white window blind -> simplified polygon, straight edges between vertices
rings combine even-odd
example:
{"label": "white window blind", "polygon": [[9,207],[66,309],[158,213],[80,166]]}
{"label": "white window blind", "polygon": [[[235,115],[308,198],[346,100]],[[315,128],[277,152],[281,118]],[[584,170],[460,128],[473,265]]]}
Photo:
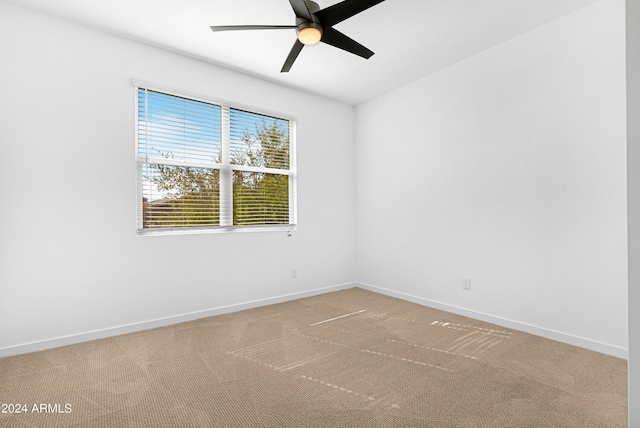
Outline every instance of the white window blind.
{"label": "white window blind", "polygon": [[295,224],[295,176],[293,166],[294,121],[139,87],[137,91],[137,149],[139,201],[137,225],[139,233],[167,230],[231,230],[252,227],[272,228]]}

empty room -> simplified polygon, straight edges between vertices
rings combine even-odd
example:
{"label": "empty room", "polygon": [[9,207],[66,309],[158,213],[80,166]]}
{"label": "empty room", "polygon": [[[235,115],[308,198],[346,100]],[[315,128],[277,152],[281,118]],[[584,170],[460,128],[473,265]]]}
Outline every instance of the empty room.
{"label": "empty room", "polygon": [[124,1],[0,0],[0,184],[0,427],[428,427],[445,428],[556,427],[640,427],[640,213],[640,33],[638,0],[242,0]]}

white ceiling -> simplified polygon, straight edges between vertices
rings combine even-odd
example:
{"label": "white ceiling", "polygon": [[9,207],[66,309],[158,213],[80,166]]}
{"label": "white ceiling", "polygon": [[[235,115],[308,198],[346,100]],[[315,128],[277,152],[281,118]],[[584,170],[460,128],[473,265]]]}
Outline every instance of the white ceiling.
{"label": "white ceiling", "polygon": [[[217,64],[354,105],[420,78],[596,1],[592,0],[387,0],[337,25],[337,29],[374,51],[375,55],[367,60],[324,44],[305,47],[289,73],[279,73],[296,36],[295,30],[274,30],[219,32],[211,32],[208,26],[246,24],[295,25],[295,18],[289,0],[4,0],[9,2],[192,56]],[[340,0],[316,0],[322,9]]]}

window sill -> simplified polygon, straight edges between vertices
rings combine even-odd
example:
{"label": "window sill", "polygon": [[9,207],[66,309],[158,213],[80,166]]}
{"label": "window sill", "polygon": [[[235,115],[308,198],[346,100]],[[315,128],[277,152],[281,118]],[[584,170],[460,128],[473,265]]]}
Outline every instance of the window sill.
{"label": "window sill", "polygon": [[150,229],[136,229],[136,236],[160,236],[206,234],[229,233],[263,232],[286,232],[290,234],[297,229],[296,225],[287,224],[289,225],[269,225],[247,226],[227,226],[205,227],[182,228]]}

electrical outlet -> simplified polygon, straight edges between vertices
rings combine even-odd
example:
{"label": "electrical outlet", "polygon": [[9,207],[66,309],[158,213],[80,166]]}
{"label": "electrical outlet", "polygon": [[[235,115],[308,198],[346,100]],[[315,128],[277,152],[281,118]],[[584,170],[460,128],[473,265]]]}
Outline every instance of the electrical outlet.
{"label": "electrical outlet", "polygon": [[471,288],[471,277],[463,277],[463,289],[466,290],[470,290]]}
{"label": "electrical outlet", "polygon": [[298,274],[297,269],[297,267],[291,267],[291,278],[297,278]]}

